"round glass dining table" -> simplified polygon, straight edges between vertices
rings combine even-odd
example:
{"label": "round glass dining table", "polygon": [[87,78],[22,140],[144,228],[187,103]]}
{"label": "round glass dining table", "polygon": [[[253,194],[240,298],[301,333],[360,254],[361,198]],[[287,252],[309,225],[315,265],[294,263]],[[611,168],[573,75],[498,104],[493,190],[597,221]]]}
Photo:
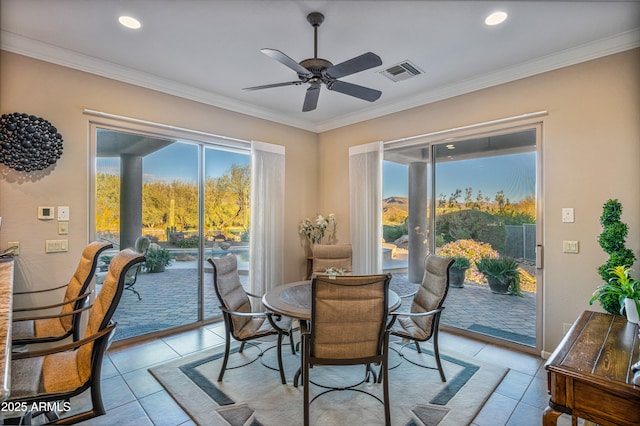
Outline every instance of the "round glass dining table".
{"label": "round glass dining table", "polygon": [[[310,320],[311,316],[311,280],[289,283],[277,286],[267,291],[263,297],[262,302],[266,308],[275,313],[301,320]],[[389,290],[388,299],[388,305],[389,313],[399,308],[401,304],[401,299],[395,291]]]}

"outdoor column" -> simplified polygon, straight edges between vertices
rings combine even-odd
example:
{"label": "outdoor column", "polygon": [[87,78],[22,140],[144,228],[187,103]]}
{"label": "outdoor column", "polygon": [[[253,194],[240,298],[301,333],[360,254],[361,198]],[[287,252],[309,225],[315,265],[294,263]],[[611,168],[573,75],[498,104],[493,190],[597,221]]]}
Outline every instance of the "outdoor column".
{"label": "outdoor column", "polygon": [[414,162],[409,164],[408,191],[409,198],[408,221],[408,281],[416,283],[421,283],[424,272],[424,260],[428,252],[429,243],[428,238],[427,203],[427,162]]}
{"label": "outdoor column", "polygon": [[121,186],[120,189],[120,249],[133,248],[135,244],[135,240],[142,235],[142,156],[131,154],[121,154],[120,159]]}

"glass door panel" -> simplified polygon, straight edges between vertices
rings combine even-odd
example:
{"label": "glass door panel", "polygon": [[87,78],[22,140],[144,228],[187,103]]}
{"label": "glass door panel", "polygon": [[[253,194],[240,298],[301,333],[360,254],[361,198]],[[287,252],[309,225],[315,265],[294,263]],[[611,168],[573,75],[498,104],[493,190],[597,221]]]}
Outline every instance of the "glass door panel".
{"label": "glass door panel", "polygon": [[[385,256],[384,269],[393,273],[395,289],[415,290],[422,280],[424,255],[433,252],[452,257],[467,258],[470,267],[460,273],[452,272],[452,284],[448,293],[441,324],[529,346],[536,347],[537,306],[536,247],[538,237],[536,199],[537,127],[519,131],[497,133],[459,140],[449,139],[445,142],[426,142],[386,150],[383,168],[384,195],[383,208],[383,234],[389,259]],[[519,284],[506,294],[494,293],[488,285],[489,272],[481,273],[476,264],[484,257],[511,259]],[[461,275],[461,283],[457,285],[453,281],[453,275]],[[404,265],[392,258],[401,253]]]}
{"label": "glass door panel", "polygon": [[[205,262],[208,257],[218,257],[232,254],[237,257],[240,280],[248,290],[249,266],[249,224],[250,212],[249,208],[250,186],[250,156],[245,153],[206,147],[204,151],[204,208]],[[207,261],[205,265],[204,296],[204,306],[205,318],[220,316],[219,303],[214,291],[211,266]]]}

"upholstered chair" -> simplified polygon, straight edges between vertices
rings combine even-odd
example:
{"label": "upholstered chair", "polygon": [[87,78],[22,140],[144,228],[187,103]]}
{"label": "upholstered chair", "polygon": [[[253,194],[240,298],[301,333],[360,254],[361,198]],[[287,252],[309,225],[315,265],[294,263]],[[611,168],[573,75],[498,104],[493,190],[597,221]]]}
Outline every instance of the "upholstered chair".
{"label": "upholstered chair", "polygon": [[[424,342],[432,340],[436,364],[442,381],[446,381],[439,354],[438,339],[439,324],[441,315],[444,308],[443,304],[449,289],[449,274],[453,259],[430,254],[425,259],[425,270],[422,282],[412,301],[410,313],[393,313],[396,320],[391,330],[391,334],[413,342],[418,353],[422,352],[419,342]],[[399,352],[406,360],[425,368],[433,368],[424,364],[414,362],[403,355],[405,344]]]}
{"label": "upholstered chair", "polygon": [[[36,306],[13,309],[12,336],[12,342],[13,346],[39,343],[59,341],[73,335],[73,340],[78,340],[80,336],[80,320],[90,293],[89,287],[97,267],[99,256],[106,250],[112,247],[111,243],[96,240],[84,248],[81,258],[75,272],[68,283],[58,287],[26,292],[14,292],[14,304],[20,296],[49,292],[66,288],[63,302],[44,306]],[[46,313],[55,308],[60,309],[57,314]]]}
{"label": "upholstered chair", "polygon": [[318,397],[333,391],[355,390],[370,395],[379,400],[378,397],[360,388],[356,388],[359,384],[325,390],[310,400],[310,367],[321,365],[366,365],[365,381],[373,373],[373,382],[377,381],[370,364],[381,364],[380,378],[382,385],[385,425],[391,425],[388,383],[388,357],[387,353],[390,321],[388,323],[388,292],[391,274],[384,275],[350,276],[317,276],[312,280],[311,321],[301,323],[303,358],[302,368],[304,415],[304,426],[310,425],[309,406]]}
{"label": "upholstered chair", "polygon": [[31,416],[38,414],[46,414],[51,424],[72,424],[105,414],[101,391],[101,370],[104,353],[116,326],[111,320],[123,292],[125,274],[127,270],[137,263],[144,261],[144,256],[130,249],[126,249],[118,253],[111,261],[107,275],[95,300],[91,307],[84,337],[80,340],[49,349],[23,353],[12,353],[11,372],[10,397],[7,402],[14,402],[13,406],[18,406],[22,403],[31,408],[35,403],[44,402],[66,401],[90,389],[91,405],[89,410],[73,414],[73,403],[69,407],[72,411],[67,417],[59,418],[54,412],[38,413],[26,412],[21,424],[30,424]]}
{"label": "upholstered chair", "polygon": [[[208,258],[208,262],[213,266],[213,279],[215,291],[220,304],[225,326],[225,350],[223,362],[218,377],[218,381],[222,381],[227,368],[230,352],[231,338],[241,342],[239,352],[242,353],[247,342],[273,335],[277,335],[277,345],[276,343],[278,366],[282,384],[287,384],[282,363],[282,341],[284,336],[289,336],[292,351],[295,352],[291,329],[292,319],[276,315],[270,312],[253,312],[249,297],[260,298],[245,291],[238,276],[237,257],[231,253],[219,258]],[[244,364],[233,368],[241,367],[248,364]],[[261,351],[258,358],[265,352]]]}
{"label": "upholstered chair", "polygon": [[352,244],[337,244],[335,245],[315,245],[313,248],[313,260],[312,277],[321,274],[325,274],[328,269],[332,268],[343,271],[344,275],[352,275]]}

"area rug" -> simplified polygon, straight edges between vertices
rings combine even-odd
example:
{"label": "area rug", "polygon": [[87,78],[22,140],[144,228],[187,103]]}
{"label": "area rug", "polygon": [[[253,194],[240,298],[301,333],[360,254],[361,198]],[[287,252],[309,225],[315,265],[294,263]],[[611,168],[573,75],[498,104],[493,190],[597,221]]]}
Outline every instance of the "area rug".
{"label": "area rug", "polygon": [[[228,369],[222,383],[217,381],[223,354],[223,347],[209,349],[151,368],[150,371],[176,401],[198,425],[245,426],[297,426],[302,424],[303,404],[302,386],[293,387],[293,377],[300,364],[299,355],[293,356],[288,346],[283,348],[285,370],[288,383],[284,385],[280,383],[279,373],[266,367],[277,365],[275,349],[269,349],[257,361],[240,368]],[[438,371],[417,367],[391,350],[390,361],[389,381],[392,424],[402,426],[454,426],[469,425],[506,373],[507,369],[480,362],[461,354],[450,352],[440,354],[447,380],[446,384],[441,382]],[[383,404],[370,396],[359,392],[341,391],[322,395],[311,404],[310,415],[312,425],[384,425]],[[358,383],[364,376],[364,366],[337,367],[317,366],[311,369],[310,380],[319,384],[334,386]],[[249,347],[241,354],[234,347],[228,367],[240,365],[254,358],[260,351],[273,346],[272,342],[265,342],[259,348]],[[435,366],[435,361],[428,345],[423,345],[425,353],[421,355],[408,347],[403,351],[408,358]],[[366,381],[359,388],[382,397],[382,385]],[[311,386],[311,398],[324,390],[319,386]],[[399,350],[399,341],[390,345]]]}

